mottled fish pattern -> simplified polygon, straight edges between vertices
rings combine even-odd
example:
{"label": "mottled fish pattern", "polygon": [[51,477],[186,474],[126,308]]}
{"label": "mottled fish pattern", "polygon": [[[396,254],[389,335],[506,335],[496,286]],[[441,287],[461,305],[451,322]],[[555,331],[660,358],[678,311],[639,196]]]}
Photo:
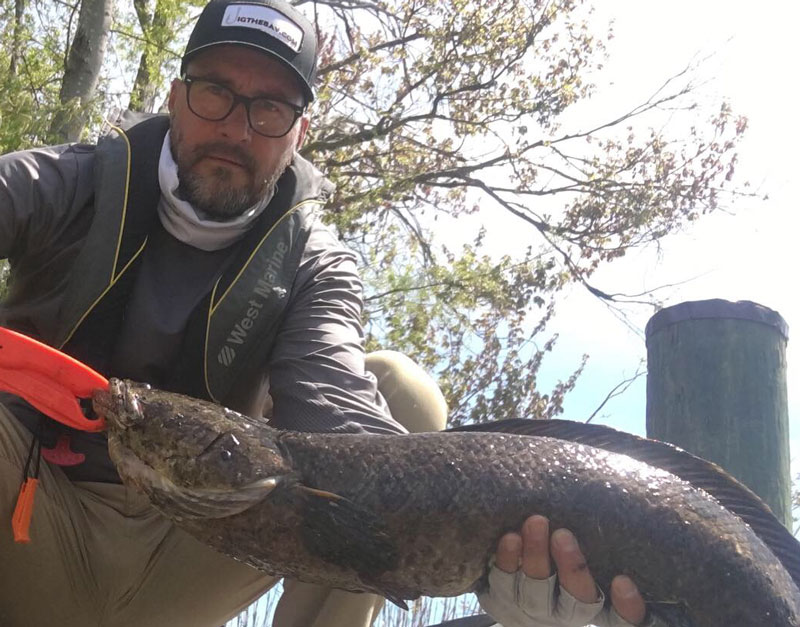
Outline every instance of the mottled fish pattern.
{"label": "mottled fish pattern", "polygon": [[623,573],[634,578],[656,614],[675,627],[800,627],[800,546],[754,495],[715,466],[672,447],[608,429],[563,421],[509,421],[444,432],[404,435],[321,434],[280,431],[219,406],[128,381],[112,380],[109,390],[95,394],[94,408],[109,421],[109,450],[124,482],[145,492],[158,510],[204,543],[268,573],[349,590],[377,592],[400,604],[421,595],[454,596],[481,587],[498,539],[534,512],[550,517],[552,528],[565,527],[575,532],[599,585],[606,590],[613,576]]}

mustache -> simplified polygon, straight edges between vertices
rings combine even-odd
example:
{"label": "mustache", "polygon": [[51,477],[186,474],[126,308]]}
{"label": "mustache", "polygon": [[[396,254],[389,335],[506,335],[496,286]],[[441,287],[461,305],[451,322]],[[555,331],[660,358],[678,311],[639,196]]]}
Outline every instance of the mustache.
{"label": "mustache", "polygon": [[251,175],[254,174],[257,166],[255,159],[242,148],[238,146],[233,145],[220,141],[197,145],[193,151],[191,166],[192,166],[202,159],[210,156],[228,158],[240,164],[245,167]]}

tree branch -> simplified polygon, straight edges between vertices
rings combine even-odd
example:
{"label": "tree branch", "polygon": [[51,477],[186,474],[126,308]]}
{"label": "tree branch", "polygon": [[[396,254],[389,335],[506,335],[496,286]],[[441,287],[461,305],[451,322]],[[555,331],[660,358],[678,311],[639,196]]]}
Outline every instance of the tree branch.
{"label": "tree branch", "polygon": [[608,402],[612,399],[624,393],[633,383],[647,372],[646,367],[645,368],[642,362],[640,364],[633,376],[624,380],[615,386],[606,396],[600,404],[585,421],[585,423],[591,422]]}

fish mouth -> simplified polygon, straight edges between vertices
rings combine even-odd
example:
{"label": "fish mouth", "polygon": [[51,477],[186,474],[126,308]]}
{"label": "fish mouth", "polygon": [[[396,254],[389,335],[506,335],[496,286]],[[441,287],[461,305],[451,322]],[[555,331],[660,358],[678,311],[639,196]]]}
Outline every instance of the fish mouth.
{"label": "fish mouth", "polygon": [[112,395],[109,383],[109,389],[98,389],[93,391],[92,396],[92,407],[96,415],[105,419],[110,423],[116,426],[117,418],[117,413],[114,404]]}
{"label": "fish mouth", "polygon": [[142,421],[144,417],[137,394],[124,381],[117,379],[110,379],[107,390],[101,389],[95,390],[92,396],[93,411],[108,421],[109,426],[121,430],[126,429]]}
{"label": "fish mouth", "polygon": [[147,495],[154,507],[166,515],[176,520],[187,519],[214,519],[230,517],[248,510],[266,498],[279,485],[280,477],[269,477],[257,480],[245,485],[227,488],[208,488],[180,486],[138,457],[135,452],[123,444],[116,434],[110,433],[108,439],[109,453],[124,483],[137,489]]}

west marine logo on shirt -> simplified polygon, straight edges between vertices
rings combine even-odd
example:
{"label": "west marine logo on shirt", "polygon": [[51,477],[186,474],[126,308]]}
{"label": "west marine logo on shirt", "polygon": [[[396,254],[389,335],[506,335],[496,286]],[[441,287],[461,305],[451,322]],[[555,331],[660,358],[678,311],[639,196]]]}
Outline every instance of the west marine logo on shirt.
{"label": "west marine logo on shirt", "polygon": [[259,30],[281,41],[295,52],[299,52],[302,44],[303,36],[302,28],[275,9],[263,5],[241,4],[235,4],[227,7],[222,20],[221,26],[252,28]]}
{"label": "west marine logo on shirt", "polygon": [[258,277],[248,300],[246,310],[230,331],[225,340],[226,344],[222,346],[217,356],[218,363],[226,367],[230,367],[235,359],[237,354],[235,347],[244,344],[249,334],[267,301],[272,298],[283,299],[287,297],[287,290],[279,284],[283,262],[289,249],[285,242],[279,241],[268,258],[262,275]]}
{"label": "west marine logo on shirt", "polygon": [[236,356],[236,351],[232,347],[228,346],[223,346],[219,352],[218,357],[219,363],[227,367],[231,365]]}

